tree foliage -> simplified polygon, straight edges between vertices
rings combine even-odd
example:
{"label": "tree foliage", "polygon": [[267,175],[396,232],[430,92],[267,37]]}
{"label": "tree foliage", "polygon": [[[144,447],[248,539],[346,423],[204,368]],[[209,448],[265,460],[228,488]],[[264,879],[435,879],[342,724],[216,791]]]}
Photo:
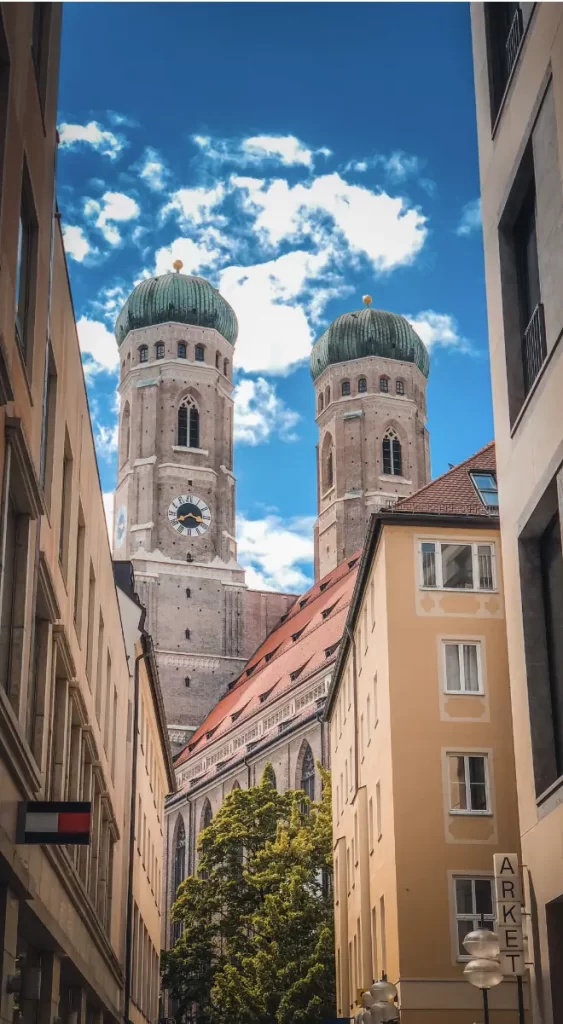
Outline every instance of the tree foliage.
{"label": "tree foliage", "polygon": [[311,803],[301,791],[277,792],[272,768],[268,764],[258,786],[231,792],[209,826],[200,834],[198,873],[180,884],[171,918],[182,923],[183,933],[173,948],[162,953],[163,982],[183,1018],[197,1024],[273,1024],[312,1024],[335,1015],[333,913],[330,881],[332,868],[331,792],[329,776],[323,770],[323,796],[320,803]]}

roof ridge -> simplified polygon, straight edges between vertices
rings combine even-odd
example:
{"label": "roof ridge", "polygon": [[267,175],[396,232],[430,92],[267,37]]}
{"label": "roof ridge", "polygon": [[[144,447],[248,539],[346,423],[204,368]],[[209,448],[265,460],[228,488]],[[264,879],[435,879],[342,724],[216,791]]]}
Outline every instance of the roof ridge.
{"label": "roof ridge", "polygon": [[495,445],[495,441],[493,439],[472,455],[467,458],[433,479],[411,494],[403,498],[396,502],[396,507],[399,507],[403,502],[405,503],[419,497],[424,491],[433,486],[441,480],[460,469],[468,463],[472,461],[488,449]]}

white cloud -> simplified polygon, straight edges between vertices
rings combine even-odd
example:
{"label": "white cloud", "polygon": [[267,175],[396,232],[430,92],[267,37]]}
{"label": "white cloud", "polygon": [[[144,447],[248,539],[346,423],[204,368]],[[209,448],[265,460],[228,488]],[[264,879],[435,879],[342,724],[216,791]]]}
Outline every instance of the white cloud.
{"label": "white cloud", "polygon": [[[223,201],[225,197],[225,185],[219,181],[216,186],[209,188],[200,187],[180,189],[173,193],[170,201],[161,211],[164,218],[172,213],[177,213],[179,222],[185,226],[201,225]],[[219,220],[223,224],[223,217]],[[217,217],[213,221],[217,223]]]}
{"label": "white cloud", "polygon": [[204,267],[208,267],[214,264],[220,255],[220,251],[211,240],[209,244],[201,244],[189,238],[178,238],[169,245],[161,248],[155,253],[155,268],[154,273],[158,275],[171,272],[173,268],[173,264],[177,259],[183,262],[182,274],[196,274]]}
{"label": "white cloud", "polygon": [[63,233],[65,252],[77,262],[83,262],[87,255],[97,250],[92,248],[81,227],[77,226],[67,225],[63,227]]}
{"label": "white cloud", "polygon": [[109,331],[104,323],[92,320],[82,316],[77,323],[77,328],[81,352],[88,357],[84,364],[85,374],[89,376],[103,371],[114,372],[119,367],[119,354],[116,340],[113,334]]}
{"label": "white cloud", "polygon": [[136,201],[131,197],[123,193],[107,191],[102,197],[101,201],[90,199],[85,202],[84,209],[86,216],[95,218],[95,225],[100,229],[106,240],[112,245],[118,245],[121,240],[121,235],[115,223],[124,223],[137,218],[140,214],[140,209]]}
{"label": "white cloud", "polygon": [[112,132],[103,128],[97,121],[92,121],[85,125],[64,123],[59,126],[59,142],[60,148],[72,149],[81,146],[89,146],[112,160],[116,159],[125,145],[124,141]]}
{"label": "white cloud", "polygon": [[409,177],[419,174],[425,162],[415,155],[409,155],[401,151],[395,151],[389,155],[377,154],[371,157],[349,161],[344,168],[345,171],[365,172],[369,169],[379,167],[392,182],[396,183],[403,182]]}
{"label": "white cloud", "polygon": [[267,442],[272,435],[283,441],[296,441],[295,427],[300,418],[298,413],[288,408],[276,392],[275,386],[260,376],[257,380],[246,378],[239,380],[234,391],[234,433],[235,441],[253,446]]}
{"label": "white cloud", "polygon": [[[306,313],[304,292],[310,287],[310,283],[325,273],[328,260],[327,253],[314,254],[297,250],[267,262],[246,267],[236,266],[228,267],[221,272],[219,290],[236,311],[239,327],[236,355],[237,366],[248,372],[284,373],[297,363],[308,357],[313,339]],[[303,301],[296,301],[300,295]]]}
{"label": "white cloud", "polygon": [[455,232],[460,236],[468,236],[480,230],[482,225],[481,208],[481,199],[476,199],[466,204],[463,208],[459,224]]}
{"label": "white cloud", "polygon": [[114,454],[118,451],[118,423],[113,426],[105,427],[98,424],[95,430],[94,437],[98,459],[111,459]]}
{"label": "white cloud", "polygon": [[308,574],[313,558],[313,531],[314,517],[299,517],[282,520],[278,515],[269,515],[260,520],[251,520],[242,515],[237,518],[238,560],[246,569],[246,581],[249,586],[256,589],[279,590],[291,593],[301,593],[311,585],[312,581]]}
{"label": "white cloud", "polygon": [[471,347],[468,341],[460,335],[458,325],[454,317],[449,314],[441,314],[429,309],[414,316],[405,314],[406,318],[429,350],[437,346],[456,348],[462,351],[469,352]]}
{"label": "white cloud", "polygon": [[154,148],[148,147],[145,151],[143,159],[143,163],[140,170],[140,176],[151,189],[155,191],[162,191],[165,187],[169,172],[163,160]]}
{"label": "white cloud", "polygon": [[104,492],[102,496],[103,497],[103,501],[109,540],[110,544],[110,548],[113,548],[113,526],[114,504],[114,492]]}
{"label": "white cloud", "polygon": [[195,135],[191,139],[200,149],[206,157],[218,163],[222,162],[241,166],[258,165],[270,160],[285,166],[303,166],[312,169],[314,156],[319,155],[329,157],[333,153],[325,146],[314,151],[292,135],[259,135],[245,138],[241,140],[223,139],[213,139],[209,136]]}
{"label": "white cloud", "polygon": [[384,192],[375,193],[362,186],[347,183],[338,173],[318,176],[309,184],[290,185],[282,178],[267,183],[263,178],[231,178],[233,184],[246,193],[245,208],[256,213],[255,229],[262,234],[266,242],[274,246],[286,239],[311,238],[319,245],[337,245],[334,235],[334,228],[353,253],[366,255],[376,271],[387,271],[412,262],[424,244],[427,232],[426,219],[420,211],[407,205],[403,198],[391,196]]}

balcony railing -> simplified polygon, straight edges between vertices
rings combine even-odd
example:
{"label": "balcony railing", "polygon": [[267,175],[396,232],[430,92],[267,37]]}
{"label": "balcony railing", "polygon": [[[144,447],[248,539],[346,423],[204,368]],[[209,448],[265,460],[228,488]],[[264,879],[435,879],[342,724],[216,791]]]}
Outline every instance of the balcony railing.
{"label": "balcony railing", "polygon": [[525,394],[529,393],[539,373],[547,354],[544,314],[544,308],[542,303],[538,303],[532,315],[524,334],[522,341],[522,351],[524,382]]}
{"label": "balcony railing", "polygon": [[516,60],[523,34],[523,21],[522,12],[519,4],[515,11],[505,44],[505,57],[506,81],[509,78]]}

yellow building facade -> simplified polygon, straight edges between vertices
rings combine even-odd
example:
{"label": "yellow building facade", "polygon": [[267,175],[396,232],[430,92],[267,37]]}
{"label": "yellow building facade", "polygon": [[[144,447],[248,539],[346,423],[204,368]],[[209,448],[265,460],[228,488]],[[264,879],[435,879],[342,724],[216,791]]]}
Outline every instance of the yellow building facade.
{"label": "yellow building facade", "polygon": [[[338,1016],[356,1014],[360,995],[383,973],[398,987],[402,1024],[473,1024],[480,1008],[480,995],[462,976],[467,957],[461,939],[478,924],[482,912],[489,927],[494,923],[493,853],[519,849],[501,560],[497,509],[486,506],[473,480],[483,473],[494,483],[494,454],[492,446],[396,506],[394,511],[373,516],[329,698],[334,837],[334,882]],[[507,979],[490,997],[497,1022],[516,1022],[516,984]]]}

